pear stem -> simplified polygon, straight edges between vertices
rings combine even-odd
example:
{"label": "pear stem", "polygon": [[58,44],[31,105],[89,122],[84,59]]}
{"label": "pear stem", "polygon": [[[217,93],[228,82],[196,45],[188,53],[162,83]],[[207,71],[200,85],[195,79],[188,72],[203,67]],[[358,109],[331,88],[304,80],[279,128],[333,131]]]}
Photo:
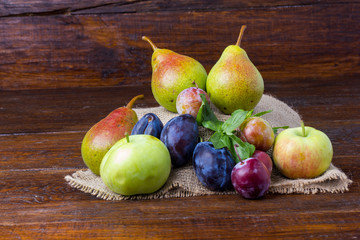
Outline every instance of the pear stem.
{"label": "pear stem", "polygon": [[301,122],[302,134],[304,138],[305,136],[305,128],[304,123],[302,120]]}
{"label": "pear stem", "polygon": [[246,25],[242,25],[239,35],[237,40],[236,45],[240,47],[240,45],[244,32],[246,28]]}
{"label": "pear stem", "polygon": [[131,142],[130,141],[129,135],[126,131],[125,135],[127,143]]}
{"label": "pear stem", "polygon": [[141,95],[136,96],[133,98],[132,99],[126,106],[126,108],[132,109],[133,105],[137,99],[143,98],[145,96],[141,94]]}
{"label": "pear stem", "polygon": [[157,47],[147,36],[143,36],[142,39],[143,40],[148,42],[151,46],[154,52],[157,48]]}

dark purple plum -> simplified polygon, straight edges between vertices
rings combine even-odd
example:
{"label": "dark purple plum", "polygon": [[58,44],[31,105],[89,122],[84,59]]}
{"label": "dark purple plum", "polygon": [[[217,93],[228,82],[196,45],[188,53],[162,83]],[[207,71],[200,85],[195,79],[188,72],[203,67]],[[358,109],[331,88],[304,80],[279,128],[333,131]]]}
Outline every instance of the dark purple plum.
{"label": "dark purple plum", "polygon": [[247,199],[254,199],[262,197],[266,194],[269,188],[271,181],[270,174],[266,166],[259,160],[255,158],[249,158],[236,164],[232,171],[231,176],[231,180],[235,190],[243,197]]}
{"label": "dark purple plum", "polygon": [[157,138],[160,138],[160,135],[163,128],[163,124],[156,114],[152,113],[147,113],[137,122],[132,130],[131,135],[143,134],[147,135],[151,135]]}
{"label": "dark purple plum", "polygon": [[188,114],[184,114],[173,118],[166,123],[161,133],[160,139],[167,147],[169,151],[171,157],[172,165],[175,167],[179,167],[184,165],[191,160],[193,152],[195,147],[198,142],[199,133],[197,124],[195,118]]}
{"label": "dark purple plum", "polygon": [[196,147],[193,154],[193,166],[197,177],[202,184],[207,188],[213,191],[220,191],[229,190],[233,188],[231,180],[231,173],[235,163],[230,152],[225,148],[215,149],[211,142],[199,142]]}

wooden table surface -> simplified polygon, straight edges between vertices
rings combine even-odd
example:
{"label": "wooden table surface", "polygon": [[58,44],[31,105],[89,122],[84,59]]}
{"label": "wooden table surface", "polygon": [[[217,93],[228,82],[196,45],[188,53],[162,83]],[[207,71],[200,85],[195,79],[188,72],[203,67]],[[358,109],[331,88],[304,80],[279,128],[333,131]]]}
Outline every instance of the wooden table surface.
{"label": "wooden table surface", "polygon": [[[325,1],[301,0],[261,1],[255,0],[243,1],[181,0],[177,1],[85,0],[44,0],[32,1],[1,1],[0,10],[0,239],[122,239],[226,239],[241,238],[312,239],[360,239],[360,233],[360,36],[360,3],[356,1]],[[264,78],[266,94],[271,94],[294,108],[302,117],[305,123],[326,133],[332,141],[334,150],[333,164],[341,169],[353,182],[348,191],[341,194],[320,193],[315,195],[292,194],[288,195],[270,194],[260,200],[246,200],[237,195],[175,198],[157,200],[105,201],[71,187],[64,181],[65,176],[85,167],[80,154],[81,141],[89,128],[115,108],[125,105],[133,96],[143,93],[146,98],[137,102],[136,107],[158,106],[150,90],[152,48],[140,38],[146,34],[159,46],[193,57],[202,63],[208,73],[226,46],[235,43],[242,23],[248,25],[241,44]]]}
{"label": "wooden table surface", "polygon": [[348,79],[344,81],[331,80],[322,86],[313,81],[306,81],[307,91],[299,91],[300,84],[290,80],[284,87],[273,84],[266,85],[266,93],[271,94],[290,105],[297,110],[307,124],[323,131],[330,137],[334,148],[333,163],[347,174],[354,181],[348,192],[341,194],[289,195],[269,194],[262,200],[244,200],[239,195],[221,196],[208,196],[154,200],[105,201],[70,187],[63,177],[85,167],[80,154],[80,145],[83,137],[89,127],[116,107],[124,105],[133,96],[144,92],[145,99],[139,101],[136,107],[158,106],[151,94],[150,86],[132,87],[113,87],[76,89],[2,91],[0,97],[1,106],[0,133],[1,184],[0,199],[1,204],[0,221],[0,236],[12,239],[31,239],[56,238],[61,239],[98,237],[103,238],[120,238],[219,239],[231,238],[237,236],[294,239],[326,238],[335,239],[358,239],[360,232],[360,163],[359,159],[360,129],[360,88],[359,79]]}

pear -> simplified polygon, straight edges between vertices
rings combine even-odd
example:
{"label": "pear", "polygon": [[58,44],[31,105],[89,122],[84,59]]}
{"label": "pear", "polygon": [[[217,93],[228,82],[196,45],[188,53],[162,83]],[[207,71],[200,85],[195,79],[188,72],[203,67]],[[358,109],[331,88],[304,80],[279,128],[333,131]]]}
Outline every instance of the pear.
{"label": "pear", "polygon": [[207,73],[203,66],[196,60],[190,57],[176,53],[176,52],[166,49],[161,49],[155,46],[153,42],[148,37],[144,36],[141,38],[150,44],[154,51],[152,55],[151,63],[152,67],[152,74],[151,87],[154,98],[163,107],[172,112],[177,112],[176,105],[176,100],[179,93],[186,88],[193,87],[197,84],[199,88],[205,90],[206,85]]}
{"label": "pear", "polygon": [[263,79],[259,71],[250,60],[245,50],[240,47],[241,40],[246,27],[244,24],[242,27],[236,44],[226,47],[220,58],[210,71],[206,83],[206,89],[212,103],[224,113],[229,114],[238,109],[249,110],[253,109],[258,103],[263,95],[264,87]]}
{"label": "pear", "polygon": [[136,100],[143,97],[143,95],[138,95],[131,100],[125,107],[120,107],[114,110],[110,113],[107,116],[91,127],[89,131],[85,135],[82,142],[81,148],[81,152],[83,160],[86,165],[94,174],[99,175],[100,173],[100,165],[102,160],[104,156],[111,147],[119,140],[125,137],[126,133],[130,134],[138,119],[136,112],[131,109]]}

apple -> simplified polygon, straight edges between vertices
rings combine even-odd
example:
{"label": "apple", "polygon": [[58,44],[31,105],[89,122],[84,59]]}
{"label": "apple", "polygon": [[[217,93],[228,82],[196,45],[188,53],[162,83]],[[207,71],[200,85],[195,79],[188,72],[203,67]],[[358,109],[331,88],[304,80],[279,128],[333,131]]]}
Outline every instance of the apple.
{"label": "apple", "polygon": [[168,178],[171,170],[171,161],[170,154],[165,144],[155,137],[150,135],[129,135],[115,143],[105,155],[100,166],[100,176],[106,186],[114,192],[123,195],[147,194],[152,193],[158,190],[164,185]]}
{"label": "apple", "polygon": [[333,154],[333,148],[330,140],[326,134],[314,128],[306,126],[301,121],[301,127],[287,129],[279,133],[275,140],[273,152],[273,158],[274,164],[279,171],[285,176],[292,179],[303,178],[314,178],[319,176],[327,170],[332,160]]}

